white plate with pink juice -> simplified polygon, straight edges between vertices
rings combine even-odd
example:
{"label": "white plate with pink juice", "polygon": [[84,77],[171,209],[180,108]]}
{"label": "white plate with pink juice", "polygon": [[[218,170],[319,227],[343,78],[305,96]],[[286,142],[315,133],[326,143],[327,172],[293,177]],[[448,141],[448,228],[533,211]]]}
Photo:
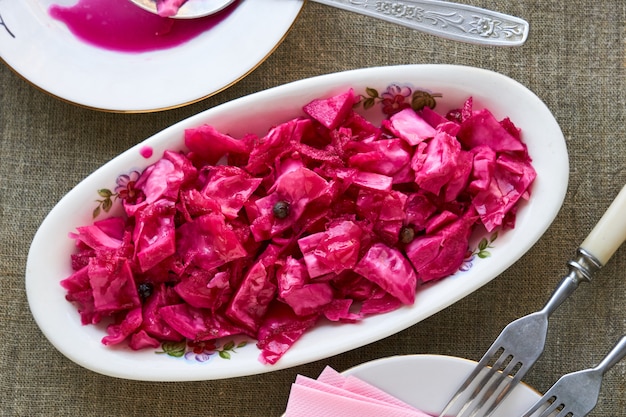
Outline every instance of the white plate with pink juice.
{"label": "white plate with pink juice", "polygon": [[217,14],[201,19],[183,21],[157,16],[134,5],[129,0],[25,0],[21,1],[0,1],[0,59],[33,85],[67,102],[98,110],[118,112],[148,112],[174,108],[196,102],[223,90],[237,82],[253,70],[270,55],[285,37],[301,10],[304,0],[238,0]]}

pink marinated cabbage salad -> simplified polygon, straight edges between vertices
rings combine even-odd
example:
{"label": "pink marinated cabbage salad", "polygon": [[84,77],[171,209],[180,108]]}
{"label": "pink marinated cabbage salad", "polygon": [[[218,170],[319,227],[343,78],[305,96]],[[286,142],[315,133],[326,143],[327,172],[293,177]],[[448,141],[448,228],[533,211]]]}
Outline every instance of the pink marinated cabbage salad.
{"label": "pink marinated cabbage salad", "polygon": [[371,314],[382,314],[413,303],[420,284],[455,274],[468,254],[470,236],[478,226],[490,231],[513,228],[518,203],[529,198],[530,187],[536,175],[518,129],[507,119],[498,122],[489,110],[473,110],[471,97],[460,109],[442,116],[427,107],[419,111],[408,108],[395,113],[377,127],[352,110],[357,99],[352,89],[331,98],[315,100],[304,107],[304,115],[271,128],[263,137],[249,135],[236,139],[207,125],[185,131],[186,152],[169,151],[142,173],[136,183],[134,196],[123,199],[125,216],[105,219],[79,228],[73,235],[77,250],[72,256],[73,274],[61,282],[69,300],[77,305],[83,324],[99,324],[104,318],[111,321],[102,342],[108,346],[125,342],[133,349],[154,348],[167,341],[203,342],[237,334],[257,340],[261,362],[274,364],[303,334],[321,320],[354,323]]}
{"label": "pink marinated cabbage salad", "polygon": [[168,17],[175,16],[178,12],[181,6],[189,0],[157,0],[156,2],[157,8],[157,12],[160,16],[164,17]]}

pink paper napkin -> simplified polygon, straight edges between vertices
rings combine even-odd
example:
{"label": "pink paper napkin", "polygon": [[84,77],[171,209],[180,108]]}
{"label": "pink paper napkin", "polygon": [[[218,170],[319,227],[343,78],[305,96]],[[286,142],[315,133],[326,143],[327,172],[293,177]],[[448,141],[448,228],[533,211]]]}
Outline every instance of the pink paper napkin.
{"label": "pink paper napkin", "polygon": [[381,417],[432,417],[383,391],[353,376],[345,376],[327,366],[316,380],[298,374],[294,384],[292,384],[285,417]]}

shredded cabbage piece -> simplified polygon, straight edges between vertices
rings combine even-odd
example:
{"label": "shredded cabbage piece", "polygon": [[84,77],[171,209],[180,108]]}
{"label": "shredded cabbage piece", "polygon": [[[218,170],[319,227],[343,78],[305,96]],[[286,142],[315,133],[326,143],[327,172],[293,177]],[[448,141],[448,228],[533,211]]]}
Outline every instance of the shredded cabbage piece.
{"label": "shredded cabbage piece", "polygon": [[186,152],[167,151],[159,161],[145,169],[134,184],[133,196],[123,199],[124,214],[81,227],[70,235],[77,247],[70,259],[74,273],[61,282],[68,301],[75,304],[84,325],[110,322],[101,343],[112,345],[127,343],[131,349],[155,348],[166,342],[204,342],[239,335],[256,339],[262,363],[275,364],[304,333],[321,321],[352,323],[414,303],[421,284],[444,278],[458,271],[468,253],[470,235],[480,226],[490,232],[514,227],[519,202],[529,199],[536,174],[519,129],[508,119],[498,121],[488,109],[474,110],[471,97],[458,109],[442,115],[427,107],[419,111],[403,107],[376,127],[353,109],[358,99],[351,89],[335,96],[314,100],[303,108],[302,116],[272,127],[264,136],[247,135],[238,139],[207,125],[185,130]]}

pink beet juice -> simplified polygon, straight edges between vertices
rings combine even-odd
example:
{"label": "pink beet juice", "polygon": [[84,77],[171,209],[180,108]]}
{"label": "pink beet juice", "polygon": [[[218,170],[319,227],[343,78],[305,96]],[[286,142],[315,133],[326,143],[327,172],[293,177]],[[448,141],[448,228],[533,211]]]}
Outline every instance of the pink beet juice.
{"label": "pink beet juice", "polygon": [[52,17],[66,24],[70,31],[78,38],[85,42],[94,46],[109,50],[131,53],[140,53],[171,48],[182,44],[213,28],[226,18],[236,6],[237,2],[216,14],[202,18],[185,20],[165,18],[151,13],[134,5],[128,0],[79,0],[75,5],[67,7],[58,5],[51,6],[49,12]]}

